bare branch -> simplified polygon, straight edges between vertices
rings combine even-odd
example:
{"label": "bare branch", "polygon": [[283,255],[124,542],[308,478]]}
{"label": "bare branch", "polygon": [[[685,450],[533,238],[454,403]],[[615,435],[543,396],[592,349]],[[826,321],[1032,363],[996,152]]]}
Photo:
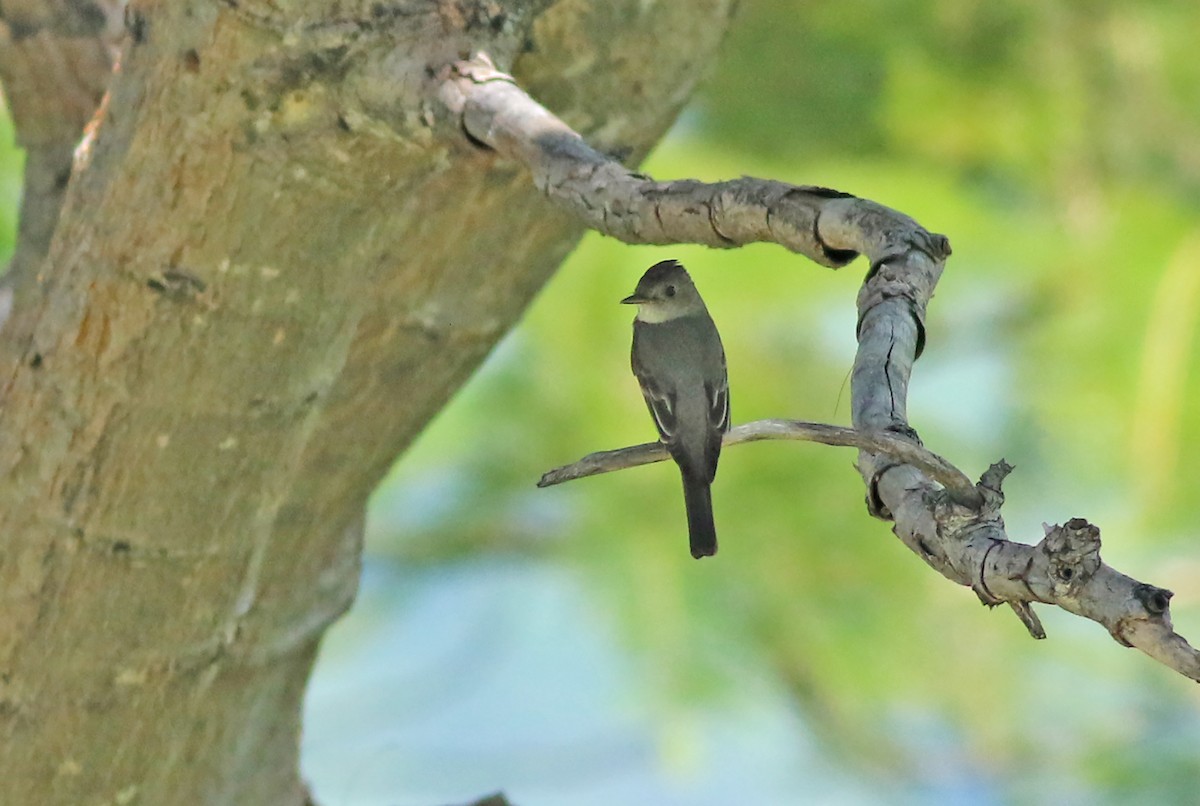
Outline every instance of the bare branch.
{"label": "bare branch", "polygon": [[[852,375],[853,429],[783,420],[769,420],[741,425],[725,438],[728,445],[760,439],[797,439],[859,448],[858,467],[867,489],[870,513],[893,522],[896,535],[931,567],[955,582],[972,588],[986,605],[1008,604],[1034,638],[1046,636],[1031,602],[1050,603],[1103,624],[1120,643],[1133,646],[1192,679],[1200,680],[1200,657],[1171,627],[1168,609],[1170,593],[1120,574],[1099,561],[1099,531],[1082,519],[1053,528],[1036,547],[1008,541],[999,512],[1003,499],[1001,483],[1012,467],[997,462],[975,486],[950,463],[923,449],[906,416],[907,390],[913,364],[925,345],[925,311],[951,250],[948,241],[895,210],[834,190],[748,178],[710,184],[689,180],[659,182],[632,171],[594,149],[481,55],[443,71],[433,91],[469,139],[525,166],[542,193],[591,228],[632,244],[694,243],[729,249],[757,241],[774,242],[826,266],[840,267],[862,253],[872,264],[858,297],[858,349]],[[594,454],[542,476],[541,486],[667,459],[663,446],[653,443]]]}
{"label": "bare branch", "polygon": [[[885,432],[863,433],[850,428],[826,424],[784,419],[767,419],[735,426],[725,436],[722,444],[726,447],[751,442],[776,439],[808,441],[833,446],[854,447],[886,454],[898,461],[919,467],[965,504],[978,506],[983,500],[974,485],[962,472],[942,458],[905,438]],[[667,460],[669,456],[661,441],[590,454],[574,463],[548,471],[538,482],[538,487],[545,487],[590,476]]]}
{"label": "bare branch", "polygon": [[471,61],[458,63],[437,87],[439,99],[459,119],[462,128],[473,140],[525,165],[540,190],[592,229],[633,244],[695,243],[727,249],[755,242],[773,242],[826,266],[840,267],[864,252],[875,261],[899,244],[940,257],[950,253],[946,237],[926,232],[912,219],[896,211],[840,191],[747,177],[716,183],[682,180],[661,183],[631,170],[589,146],[576,132],[526,94],[511,77],[496,70],[486,55],[480,53]]}
{"label": "bare branch", "polygon": [[[999,512],[1004,500],[1000,485],[1012,468],[1002,461],[989,468],[977,486],[985,501],[978,510],[953,502],[930,475],[912,464],[899,464],[884,452],[860,451],[858,468],[868,488],[868,501],[873,515],[895,521],[894,532],[910,549],[947,578],[972,588],[986,604],[1008,603],[1035,638],[1046,635],[1029,603],[1046,602],[1103,624],[1122,645],[1134,646],[1185,676],[1200,682],[1200,655],[1172,630],[1168,606],[1171,593],[1120,574],[1099,560],[1099,530],[1080,518],[1049,530],[1044,540],[1035,546],[1010,542]],[[891,255],[875,262],[858,296],[858,348],[852,376],[852,415],[855,426],[863,430],[885,429],[901,432],[907,429],[906,400],[911,368],[923,345],[925,311],[944,265],[919,248],[903,252],[900,244],[869,230],[861,238]]]}

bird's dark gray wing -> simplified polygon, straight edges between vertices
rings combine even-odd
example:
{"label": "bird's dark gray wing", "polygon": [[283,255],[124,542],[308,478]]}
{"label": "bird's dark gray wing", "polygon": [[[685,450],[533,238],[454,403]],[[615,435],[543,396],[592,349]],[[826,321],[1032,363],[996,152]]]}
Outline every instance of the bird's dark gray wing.
{"label": "bird's dark gray wing", "polygon": [[661,438],[664,443],[671,444],[677,432],[677,425],[674,393],[662,388],[651,375],[640,359],[638,347],[638,329],[635,327],[633,349],[631,355],[631,363],[633,371]]}
{"label": "bird's dark gray wing", "polygon": [[706,461],[706,469],[710,480],[715,477],[718,459],[721,450],[723,435],[730,429],[730,413],[729,392],[727,378],[723,377],[718,383],[705,383],[706,398],[709,404]]}

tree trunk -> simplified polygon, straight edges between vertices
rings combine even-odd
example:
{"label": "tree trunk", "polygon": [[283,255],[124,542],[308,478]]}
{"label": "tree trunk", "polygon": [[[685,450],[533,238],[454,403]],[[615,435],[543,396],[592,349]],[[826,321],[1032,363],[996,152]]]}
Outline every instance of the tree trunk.
{"label": "tree trunk", "polygon": [[[0,333],[0,590],[0,803],[303,803],[306,795],[297,770],[300,704],[320,636],[351,602],[357,584],[363,503],[389,465],[472,372],[578,240],[583,227],[547,204],[521,170],[452,128],[429,91],[448,64],[480,50],[601,149],[636,164],[666,130],[713,56],[734,0],[650,4],[634,0],[458,0],[373,2],[144,0],[129,4],[119,66],[64,192],[30,160],[24,211],[43,225],[23,229],[13,265],[16,306]],[[64,26],[63,16],[102,5],[66,2],[0,10],[0,68],[26,148],[46,111],[23,96],[20,66],[104,36],[103,25]],[[103,51],[91,50],[86,86],[103,87]],[[42,47],[17,48],[44,34]]]}

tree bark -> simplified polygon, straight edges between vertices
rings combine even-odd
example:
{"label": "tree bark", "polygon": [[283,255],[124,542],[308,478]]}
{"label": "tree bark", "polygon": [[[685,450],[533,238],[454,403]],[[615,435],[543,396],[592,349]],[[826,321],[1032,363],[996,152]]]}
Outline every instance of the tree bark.
{"label": "tree bark", "polygon": [[[39,164],[30,162],[26,193],[40,198],[43,235],[22,237],[15,306],[0,335],[0,625],[0,803],[305,803],[297,768],[300,701],[321,634],[351,602],[357,586],[363,502],[394,459],[471,373],[578,240],[583,226],[549,206],[516,165],[474,145],[438,111],[429,90],[439,71],[466,53],[482,51],[601,149],[636,164],[668,127],[714,54],[733,0],[651,5],[633,0],[459,0],[376,2],[130,2],[119,69],[61,194],[39,191]],[[22,141],[39,116],[9,65],[18,32],[6,2],[3,76]],[[105,26],[70,31],[92,55],[84,82],[93,101],[106,76],[94,60]],[[63,30],[62,16],[89,3],[48,4],[46,30]]]}
{"label": "tree bark", "polygon": [[121,19],[119,0],[95,0],[71,3],[66,0],[13,0],[0,9],[0,76],[16,127],[16,139],[25,152],[25,174],[16,250],[0,283],[0,326],[11,312],[13,285],[41,266],[54,231],[71,171],[73,152],[85,124],[98,107],[110,76]]}

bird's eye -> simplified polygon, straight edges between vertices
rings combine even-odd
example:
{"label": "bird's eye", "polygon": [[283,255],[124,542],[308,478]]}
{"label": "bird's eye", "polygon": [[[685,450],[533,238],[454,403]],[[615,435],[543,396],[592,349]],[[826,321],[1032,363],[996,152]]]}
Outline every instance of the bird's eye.
{"label": "bird's eye", "polygon": [[676,289],[674,285],[668,285],[665,289],[665,295],[668,297],[673,297],[676,293]]}

